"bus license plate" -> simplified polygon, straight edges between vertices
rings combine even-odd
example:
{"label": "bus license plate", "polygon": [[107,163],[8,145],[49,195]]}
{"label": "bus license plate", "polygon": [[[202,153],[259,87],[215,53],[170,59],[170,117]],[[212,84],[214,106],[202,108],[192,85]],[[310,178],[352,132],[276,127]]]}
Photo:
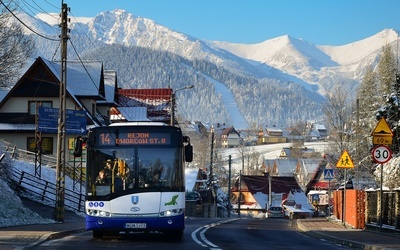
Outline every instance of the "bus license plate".
{"label": "bus license plate", "polygon": [[128,229],[142,229],[146,228],[146,223],[126,223],[125,228]]}

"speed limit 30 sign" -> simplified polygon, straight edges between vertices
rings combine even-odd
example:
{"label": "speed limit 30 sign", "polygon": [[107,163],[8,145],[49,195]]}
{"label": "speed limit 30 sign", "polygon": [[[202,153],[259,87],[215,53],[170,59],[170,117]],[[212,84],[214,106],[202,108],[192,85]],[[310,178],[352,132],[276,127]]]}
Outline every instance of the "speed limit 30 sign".
{"label": "speed limit 30 sign", "polygon": [[382,164],[387,162],[391,159],[392,155],[392,153],[390,149],[385,145],[379,145],[375,147],[374,147],[372,151],[372,156],[374,160],[376,163],[380,163]]}

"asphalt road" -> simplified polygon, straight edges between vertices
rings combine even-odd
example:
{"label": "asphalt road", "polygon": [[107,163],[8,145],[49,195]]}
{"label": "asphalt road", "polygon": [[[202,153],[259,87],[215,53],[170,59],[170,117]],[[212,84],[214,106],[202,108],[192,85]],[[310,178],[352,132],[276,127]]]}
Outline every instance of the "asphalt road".
{"label": "asphalt road", "polygon": [[90,231],[65,237],[65,238],[47,241],[36,247],[35,249],[128,249],[136,248],[157,249],[189,249],[193,250],[200,249],[248,249],[252,250],[259,249],[322,249],[326,250],[335,249],[346,249],[343,247],[331,244],[325,241],[317,240],[297,231],[291,220],[270,218],[268,219],[237,219],[233,220],[213,218],[188,218],[184,235],[182,240],[177,242],[168,240],[164,235],[156,233],[150,234],[137,233],[123,236],[98,239],[93,239]]}

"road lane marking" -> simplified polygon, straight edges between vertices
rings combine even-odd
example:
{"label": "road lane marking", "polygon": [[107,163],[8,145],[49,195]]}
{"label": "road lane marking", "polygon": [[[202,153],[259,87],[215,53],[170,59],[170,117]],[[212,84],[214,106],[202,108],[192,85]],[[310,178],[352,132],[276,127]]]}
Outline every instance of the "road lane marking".
{"label": "road lane marking", "polygon": [[[207,247],[215,250],[220,249],[219,247],[208,240],[205,235],[206,231],[211,228],[217,226],[221,224],[230,222],[239,219],[237,218],[233,219],[229,219],[224,221],[216,222],[218,223],[213,223],[200,227],[193,231],[191,235],[192,239],[199,245],[203,247]],[[197,234],[199,234],[200,239],[198,239]]]}

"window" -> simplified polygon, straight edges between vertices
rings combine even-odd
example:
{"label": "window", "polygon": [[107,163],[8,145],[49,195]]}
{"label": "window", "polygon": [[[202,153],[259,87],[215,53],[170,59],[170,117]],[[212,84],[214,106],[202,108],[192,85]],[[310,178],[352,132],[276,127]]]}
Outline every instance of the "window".
{"label": "window", "polygon": [[52,107],[52,101],[28,101],[28,113],[31,115],[36,115],[37,111],[37,107],[41,106],[44,107]]}
{"label": "window", "polygon": [[[41,148],[41,153],[44,154],[53,154],[53,138],[51,137],[42,137]],[[27,150],[31,152],[37,152],[36,147],[36,141],[35,137],[27,137]]]}

